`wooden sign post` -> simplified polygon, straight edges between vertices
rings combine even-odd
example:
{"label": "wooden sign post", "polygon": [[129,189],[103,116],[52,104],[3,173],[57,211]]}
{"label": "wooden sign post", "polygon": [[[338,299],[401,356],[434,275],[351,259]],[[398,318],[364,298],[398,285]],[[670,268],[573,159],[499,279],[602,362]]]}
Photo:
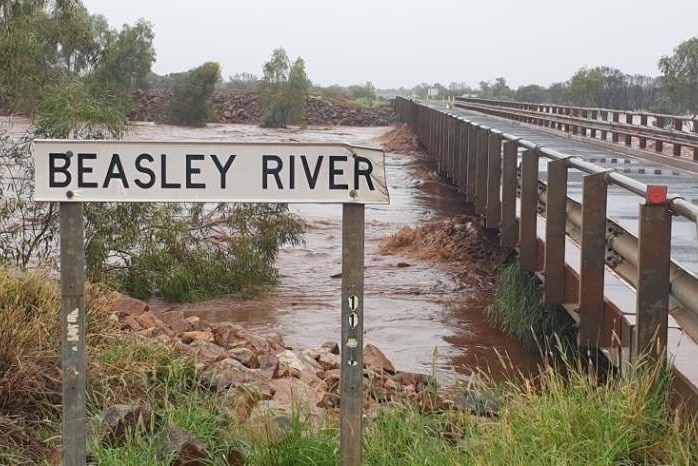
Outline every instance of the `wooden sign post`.
{"label": "wooden sign post", "polygon": [[34,143],[35,178],[35,201],[60,202],[60,269],[62,296],[61,312],[63,392],[63,466],[85,465],[86,459],[86,383],[85,272],[83,202],[232,202],[261,203],[330,203],[343,205],[342,235],[341,362],[341,398],[340,445],[342,466],[359,466],[361,461],[363,388],[364,204],[389,204],[383,151],[374,148],[342,144],[298,144],[105,141],[39,140]]}

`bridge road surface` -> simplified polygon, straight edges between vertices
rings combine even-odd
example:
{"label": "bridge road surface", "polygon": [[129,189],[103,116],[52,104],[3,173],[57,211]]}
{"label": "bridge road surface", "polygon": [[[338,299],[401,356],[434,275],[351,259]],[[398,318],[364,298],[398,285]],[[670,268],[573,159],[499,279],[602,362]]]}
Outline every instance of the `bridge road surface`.
{"label": "bridge road surface", "polygon": [[[562,152],[606,168],[615,170],[643,183],[666,185],[670,194],[678,194],[688,201],[698,205],[698,162],[694,172],[662,165],[660,160],[653,162],[633,157],[611,149],[565,137],[562,132],[560,136],[552,134],[550,130],[543,130],[506,119],[456,107],[446,111],[464,117],[470,120],[526,139],[536,144]],[[674,217],[672,225],[672,260],[694,275],[698,277],[698,232],[697,225],[681,217]],[[617,186],[609,186],[607,211],[609,216],[629,232],[637,236],[640,197]],[[568,196],[581,204],[582,198],[582,172],[570,168],[568,179]],[[539,166],[541,180],[546,180],[548,159],[541,156]],[[445,107],[437,105],[429,105],[443,111]]]}
{"label": "bridge road surface", "polygon": [[[643,183],[666,185],[670,194],[678,194],[691,203],[698,204],[698,162],[695,172],[661,165],[662,160],[650,161],[595,144],[569,138],[563,133],[557,135],[549,129],[545,130],[510,120],[456,107],[447,110],[440,104],[420,102],[430,107],[464,117],[471,121],[523,138],[541,146],[562,152],[609,169],[614,169]],[[668,352],[676,370],[694,393],[698,395],[698,343],[694,340],[698,333],[695,328],[690,329],[694,338],[688,335],[674,317],[669,315]],[[674,217],[672,224],[671,253],[673,261],[692,274],[698,277],[698,226],[683,217]],[[637,237],[639,206],[643,198],[613,185],[608,187],[607,216]],[[606,266],[604,295],[622,311],[629,324],[635,325],[635,291]],[[582,182],[583,172],[570,168],[568,176],[568,196],[578,202],[582,202]],[[568,237],[566,241],[566,262],[579,274],[579,246]],[[547,159],[541,156],[539,166],[540,178],[547,181]],[[537,229],[539,238],[545,235],[545,219],[539,215]]]}

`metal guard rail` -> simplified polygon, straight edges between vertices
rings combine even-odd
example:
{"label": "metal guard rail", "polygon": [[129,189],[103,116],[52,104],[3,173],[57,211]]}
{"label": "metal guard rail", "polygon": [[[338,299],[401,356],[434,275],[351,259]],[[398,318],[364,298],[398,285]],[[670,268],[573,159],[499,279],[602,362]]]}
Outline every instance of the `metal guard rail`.
{"label": "metal guard rail", "polygon": [[[433,108],[402,98],[396,98],[395,105],[398,115],[411,125],[420,140],[438,160],[440,168],[475,207],[476,212],[484,216],[486,227],[499,228],[502,245],[510,248],[518,244],[520,264],[523,270],[536,273],[545,280],[544,294],[546,303],[563,305],[578,321],[582,346],[612,347],[615,332],[620,335],[617,347],[628,348],[636,356],[658,341],[666,346],[669,309],[688,318],[689,325],[680,325],[694,340],[698,335],[698,279],[670,260],[671,214],[678,215],[698,224],[698,207],[676,195],[669,195],[661,205],[641,204],[640,235],[635,237],[606,217],[606,185],[613,184],[647,199],[648,186],[627,176],[451,113]],[[634,325],[630,325],[617,307],[614,311],[625,323],[608,322],[603,274],[608,261],[614,260],[607,253],[617,254],[622,264],[611,269],[635,288],[637,296]],[[565,261],[564,245],[569,228],[578,228],[575,239],[580,239],[580,269],[578,277],[570,276],[569,267]],[[570,167],[592,176],[583,177],[583,201],[581,206],[567,197],[567,171]],[[540,212],[539,203],[545,204],[546,228],[544,243],[545,258],[540,257],[541,246],[536,231],[536,218]],[[551,159],[547,186],[538,180],[538,155]],[[520,197],[520,221],[516,226],[515,198]],[[520,147],[524,149],[520,169],[516,166]],[[579,284],[574,291],[567,288],[569,278]],[[558,175],[562,172],[564,176],[554,176],[550,171],[554,164]],[[599,335],[602,328],[607,330],[606,335]],[[547,216],[549,209],[555,215]]]}
{"label": "metal guard rail", "polygon": [[[632,138],[638,139],[640,149],[646,149],[647,140],[655,140],[655,153],[664,153],[664,143],[672,144],[674,157],[681,157],[683,147],[693,148],[693,159],[698,162],[698,121],[687,117],[683,117],[613,110],[525,103],[487,99],[455,97],[456,106],[515,120],[542,125],[578,135],[580,128],[582,136],[589,136],[595,140],[598,130],[602,140],[607,140],[607,134],[611,134],[613,143],[619,143],[619,135],[624,136],[625,146],[632,146]],[[662,123],[658,126],[648,125],[648,115]],[[670,118],[674,120],[673,129],[664,128],[664,122]],[[683,130],[684,124],[693,122],[693,132]],[[632,118],[640,114],[641,124],[636,124]],[[620,115],[625,115],[625,122],[620,121]],[[612,120],[606,119],[611,114]]]}

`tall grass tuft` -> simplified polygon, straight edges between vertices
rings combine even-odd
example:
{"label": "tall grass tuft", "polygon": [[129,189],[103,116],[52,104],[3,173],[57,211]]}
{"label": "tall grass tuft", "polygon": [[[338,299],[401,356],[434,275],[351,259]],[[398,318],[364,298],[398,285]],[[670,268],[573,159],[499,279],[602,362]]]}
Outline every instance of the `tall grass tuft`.
{"label": "tall grass tuft", "polygon": [[494,325],[498,326],[506,333],[531,348],[536,349],[540,348],[547,349],[556,347],[558,338],[566,346],[572,346],[575,339],[574,322],[566,313],[557,306],[543,304],[543,300],[541,286],[536,278],[522,271],[517,263],[513,263],[504,269],[498,281],[495,303],[486,309],[487,316]]}
{"label": "tall grass tuft", "polygon": [[508,464],[540,466],[551,465],[698,464],[698,440],[693,422],[680,422],[675,424],[670,402],[672,375],[667,367],[642,361],[622,376],[610,377],[602,382],[590,374],[582,363],[576,364],[566,361],[565,375],[547,366],[538,378],[518,385],[510,384],[505,389],[503,413],[498,421],[480,425],[474,432],[467,453],[467,464],[503,465]]}

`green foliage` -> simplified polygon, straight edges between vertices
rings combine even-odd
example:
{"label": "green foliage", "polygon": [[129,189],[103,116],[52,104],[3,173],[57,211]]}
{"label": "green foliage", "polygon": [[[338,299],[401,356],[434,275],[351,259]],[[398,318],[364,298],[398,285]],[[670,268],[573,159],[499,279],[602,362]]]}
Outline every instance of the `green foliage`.
{"label": "green foliage", "polygon": [[176,78],[174,86],[174,94],[168,110],[167,121],[173,124],[191,126],[205,126],[210,117],[210,99],[217,83],[220,79],[220,67],[218,63],[208,62]]}
{"label": "green foliage", "polygon": [[299,243],[302,230],[301,222],[289,213],[285,204],[222,204],[215,205],[149,204],[117,204],[87,212],[88,226],[86,231],[88,263],[88,272],[93,280],[105,281],[136,297],[147,298],[156,295],[172,301],[195,301],[223,295],[250,296],[263,291],[276,282],[274,263],[279,246],[286,243]]}
{"label": "green foliage", "polygon": [[353,85],[348,88],[351,98],[356,99],[376,100],[376,92],[375,88],[372,83],[373,82],[368,81],[365,85]]}
{"label": "green foliage", "polygon": [[112,104],[111,96],[99,95],[94,95],[89,92],[84,82],[74,77],[66,77],[45,88],[37,110],[33,116],[33,122],[36,136],[50,138],[80,138],[85,139],[118,138],[122,136],[126,129],[128,122],[127,116],[121,106]]}
{"label": "green foliage", "polygon": [[141,18],[134,26],[124,25],[120,32],[112,31],[106,34],[100,58],[90,79],[90,83],[93,88],[107,91],[121,101],[121,107],[127,109],[130,101],[130,93],[137,88],[143,86],[155,59],[155,51],[153,46],[154,34],[152,24]]}
{"label": "green foliage", "polygon": [[79,79],[87,81],[89,93],[99,100],[108,97],[112,104],[118,104],[123,112],[127,112],[131,92],[141,83],[154,61],[153,34],[151,25],[141,19],[135,26],[125,25],[121,31],[110,30],[104,17],[90,14],[79,0],[54,2],[36,1],[6,2],[0,16],[0,94],[10,101],[13,109],[30,114],[35,110],[42,96],[56,89],[56,81]]}
{"label": "green foliage", "polygon": [[565,312],[556,306],[543,304],[541,287],[536,278],[522,271],[517,262],[508,266],[501,274],[497,288],[495,303],[487,308],[486,312],[488,317],[493,324],[498,326],[506,333],[533,349],[539,348],[546,349],[556,346],[556,338],[572,346],[574,339],[574,323]]}
{"label": "green foliage", "polygon": [[276,128],[284,127],[289,124],[303,124],[305,119],[305,107],[311,84],[306,74],[304,61],[299,57],[292,65],[284,49],[280,48],[273,50],[271,60],[264,65],[264,74],[259,86],[260,101],[264,111],[262,126]]}
{"label": "green foliage", "polygon": [[548,98],[548,93],[546,88],[538,85],[532,84],[533,85],[520,86],[516,91],[514,95],[514,99],[518,101],[524,102],[539,103],[545,102]]}
{"label": "green foliage", "polygon": [[570,104],[579,106],[596,107],[600,107],[604,85],[604,74],[597,68],[591,69],[584,67],[577,71],[571,79],[568,85],[566,93],[566,98]]}
{"label": "green foliage", "polygon": [[508,100],[513,98],[514,92],[508,85],[505,78],[500,77],[495,79],[494,83],[487,81],[483,81],[479,83],[480,87],[480,97],[485,98]]}
{"label": "green foliage", "polygon": [[259,85],[259,78],[254,74],[246,72],[241,73],[237,73],[229,78],[225,85],[229,89],[245,92],[256,91]]}
{"label": "green foliage", "polygon": [[680,112],[689,112],[694,115],[698,114],[698,37],[693,37],[678,45],[674,50],[673,54],[669,56],[663,56],[659,61],[659,67],[663,75],[663,80],[668,89],[670,99],[677,104]]}

